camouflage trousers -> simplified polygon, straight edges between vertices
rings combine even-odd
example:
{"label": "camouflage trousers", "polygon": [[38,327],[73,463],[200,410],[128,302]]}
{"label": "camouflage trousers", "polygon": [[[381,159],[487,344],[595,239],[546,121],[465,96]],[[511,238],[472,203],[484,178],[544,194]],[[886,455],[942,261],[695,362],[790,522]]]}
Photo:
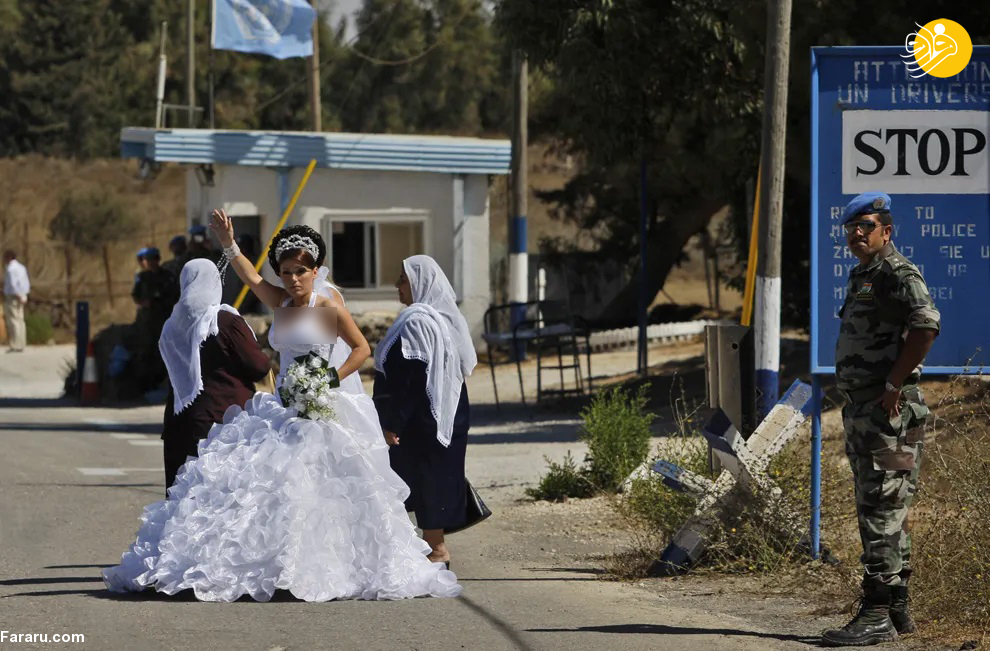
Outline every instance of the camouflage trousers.
{"label": "camouflage trousers", "polygon": [[920,390],[913,386],[903,392],[899,415],[889,418],[878,399],[862,403],[847,403],[842,412],[845,434],[846,450],[854,477],[858,524],[863,548],[864,584],[874,582],[891,586],[906,585],[911,573],[911,537],[909,532],[908,513],[917,489],[923,446],[924,426],[929,413]]}

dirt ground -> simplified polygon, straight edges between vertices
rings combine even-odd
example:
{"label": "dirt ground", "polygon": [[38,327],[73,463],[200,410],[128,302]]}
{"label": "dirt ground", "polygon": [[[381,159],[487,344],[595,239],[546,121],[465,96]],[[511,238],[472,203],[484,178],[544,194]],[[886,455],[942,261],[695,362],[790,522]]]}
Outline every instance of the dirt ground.
{"label": "dirt ground", "polygon": [[[800,572],[769,576],[730,575],[700,571],[679,577],[638,579],[623,582],[638,591],[641,601],[654,609],[655,619],[638,626],[636,632],[661,636],[673,630],[664,614],[665,606],[693,610],[701,614],[723,618],[724,627],[708,630],[704,633],[765,639],[766,645],[753,648],[817,649],[820,631],[842,625],[848,620],[851,602],[822,603],[814,573],[804,575]],[[499,554],[507,558],[556,569],[583,572],[602,581],[615,581],[605,569],[614,562],[614,557],[634,546],[636,534],[618,515],[605,497],[556,503],[517,500],[499,513],[507,547],[502,547]],[[881,647],[897,651],[931,651],[959,648],[905,635],[899,642]],[[746,622],[745,630],[737,622]]]}

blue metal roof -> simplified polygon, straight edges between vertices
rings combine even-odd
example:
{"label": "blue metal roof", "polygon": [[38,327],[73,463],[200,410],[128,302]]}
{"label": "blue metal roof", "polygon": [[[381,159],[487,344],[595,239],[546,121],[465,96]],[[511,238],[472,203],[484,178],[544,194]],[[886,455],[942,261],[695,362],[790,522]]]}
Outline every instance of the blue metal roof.
{"label": "blue metal roof", "polygon": [[385,170],[472,174],[507,174],[510,168],[511,144],[509,140],[450,137],[371,134],[209,130],[203,129],[159,129],[126,127],[121,130],[121,155],[126,158],[140,158],[154,161],[194,164],[222,164],[271,167],[304,167],[315,157],[318,167],[357,170]]}

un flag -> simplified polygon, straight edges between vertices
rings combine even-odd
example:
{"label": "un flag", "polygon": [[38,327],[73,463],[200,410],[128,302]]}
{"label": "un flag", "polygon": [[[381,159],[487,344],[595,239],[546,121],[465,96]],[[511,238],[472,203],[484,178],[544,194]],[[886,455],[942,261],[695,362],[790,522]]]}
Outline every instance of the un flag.
{"label": "un flag", "polygon": [[214,0],[212,48],[264,54],[280,59],[311,56],[313,51],[312,28],[316,13],[306,0]]}

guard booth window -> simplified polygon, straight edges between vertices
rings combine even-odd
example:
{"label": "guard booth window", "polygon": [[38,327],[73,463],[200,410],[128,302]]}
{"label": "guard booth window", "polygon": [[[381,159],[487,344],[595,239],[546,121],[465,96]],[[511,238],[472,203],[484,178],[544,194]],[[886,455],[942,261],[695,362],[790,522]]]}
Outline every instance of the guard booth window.
{"label": "guard booth window", "polygon": [[332,276],[335,283],[344,288],[370,289],[389,288],[395,283],[401,269],[402,260],[412,255],[425,253],[426,229],[426,216],[410,215],[397,216],[389,215],[379,217],[329,216],[324,219],[323,229],[330,243]]}

